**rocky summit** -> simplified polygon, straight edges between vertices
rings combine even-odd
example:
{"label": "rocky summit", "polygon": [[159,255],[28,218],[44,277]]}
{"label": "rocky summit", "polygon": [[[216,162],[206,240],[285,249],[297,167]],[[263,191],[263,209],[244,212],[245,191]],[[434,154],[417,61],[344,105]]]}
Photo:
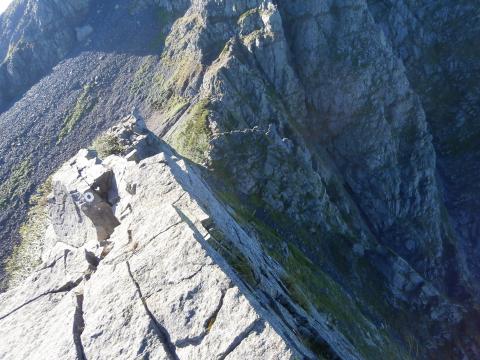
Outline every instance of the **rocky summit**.
{"label": "rocky summit", "polygon": [[[228,246],[228,241],[241,243],[251,254],[251,258],[242,257],[246,270],[251,262],[260,270],[268,260],[256,243],[233,219],[225,205],[217,201],[197,171],[180,158],[166,145],[152,137],[155,154],[138,162],[113,155],[102,161],[92,151],[82,150],[53,176],[53,194],[49,200],[50,216],[42,256],[43,264],[24,283],[1,296],[2,312],[0,355],[2,359],[34,358],[75,359],[149,358],[168,359],[190,358],[194,359],[242,359],[251,357],[290,358],[299,352],[309,353],[294,337],[293,330],[275,319],[255,298],[252,292],[214,250],[216,246]],[[271,278],[265,276],[265,285],[271,297],[284,292]]]}
{"label": "rocky summit", "polygon": [[480,78],[480,7],[472,0],[409,1],[341,0],[14,0],[0,19],[0,359],[403,359],[480,360]]}

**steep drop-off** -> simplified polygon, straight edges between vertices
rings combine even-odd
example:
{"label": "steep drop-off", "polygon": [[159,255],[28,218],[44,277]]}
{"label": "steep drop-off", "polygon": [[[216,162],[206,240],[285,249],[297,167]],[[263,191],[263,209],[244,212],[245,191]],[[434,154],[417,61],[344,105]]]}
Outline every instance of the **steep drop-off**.
{"label": "steep drop-off", "polygon": [[[29,54],[29,58],[43,66],[21,81],[13,96],[0,88],[7,110],[0,115],[0,127],[11,130],[0,141],[2,186],[0,190],[3,257],[11,252],[19,224],[24,217],[30,193],[61,163],[136,106],[146,118],[149,128],[184,157],[197,164],[210,194],[228,207],[238,227],[255,234],[255,243],[282,269],[284,292],[306,312],[305,321],[318,332],[309,351],[319,346],[317,355],[372,359],[395,358],[476,359],[479,355],[478,182],[479,160],[476,68],[480,60],[475,46],[477,9],[469,2],[383,2],[359,0],[303,1],[205,1],[123,1],[95,3],[68,1],[58,9],[53,1],[48,6],[74,15],[68,26],[55,25],[75,35],[59,56],[48,55],[48,62]],[[21,21],[45,19],[36,1],[19,1],[0,21],[4,30],[0,43],[4,49],[26,32]],[[6,52],[4,65],[21,64],[24,54],[19,50]],[[327,316],[330,332],[309,321]],[[256,273],[242,275],[255,283],[254,292],[262,292]],[[34,53],[45,31],[42,27],[29,48]],[[287,329],[298,326],[278,316]],[[50,49],[60,47],[45,34]],[[45,77],[21,95],[41,74]],[[192,187],[190,197],[204,192]],[[228,261],[229,255],[215,250]],[[274,297],[273,308],[282,298]],[[77,236],[70,230],[67,237]]]}

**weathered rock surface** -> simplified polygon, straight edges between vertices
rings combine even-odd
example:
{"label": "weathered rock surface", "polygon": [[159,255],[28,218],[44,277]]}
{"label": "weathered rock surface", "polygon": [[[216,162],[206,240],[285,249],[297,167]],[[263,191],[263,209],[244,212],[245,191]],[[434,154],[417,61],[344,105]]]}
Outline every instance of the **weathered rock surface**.
{"label": "weathered rock surface", "polygon": [[[158,63],[161,44],[154,44],[153,40],[164,25],[157,21],[157,14],[151,3],[148,8],[139,3],[138,10],[127,1],[121,1],[122,6],[115,10],[119,2],[113,0],[96,2],[87,14],[77,12],[74,5],[83,1],[34,1],[17,1],[18,5],[0,16],[0,23],[10,29],[12,33],[3,28],[0,32],[1,48],[15,45],[15,40],[22,36],[23,26],[27,23],[34,27],[43,21],[43,15],[32,10],[39,7],[48,9],[55,20],[51,26],[59,26],[73,42],[71,48],[60,56],[53,54],[54,62],[49,64],[25,54],[26,58],[16,71],[15,76],[27,77],[40,66],[43,70],[38,78],[32,79],[13,95],[14,99],[0,109],[0,127],[11,129],[2,133],[0,140],[0,177],[2,184],[0,191],[0,262],[4,261],[18,241],[18,227],[24,218],[29,196],[35,188],[81,148],[89,146],[98,133],[107,129],[129,113],[133,105],[139,106],[148,115],[150,111],[143,106],[148,88],[148,84],[154,80],[148,74]],[[49,52],[57,48],[56,38],[47,33],[32,30],[35,40],[32,51]],[[18,167],[19,158],[23,161],[24,168],[29,174],[13,188],[4,185],[12,176],[12,170]],[[80,44],[76,39],[75,28],[86,22],[95,28],[87,40]],[[68,26],[64,27],[65,18],[57,10],[61,8],[75,16],[84,19],[79,23],[67,20]],[[0,87],[7,86],[5,96],[14,89],[1,80]],[[0,283],[3,277],[3,269],[0,269]],[[43,38],[39,45],[37,49],[37,38]],[[30,10],[26,11],[27,2]]]}
{"label": "weathered rock surface", "polygon": [[[70,50],[52,58],[41,74],[52,71],[22,96],[24,89],[14,94],[19,100],[0,116],[0,127],[10,129],[0,139],[0,233],[3,258],[10,252],[32,190],[61,164],[137,105],[150,128],[183,156],[208,168],[201,171],[176,159],[132,118],[110,131],[120,139],[122,158],[67,163],[61,171],[74,172],[72,186],[88,175],[85,169],[112,179],[112,183],[91,194],[115,216],[98,235],[98,217],[81,210],[81,197],[70,196],[60,178],[57,184],[55,201],[79,212],[62,215],[61,207],[52,208],[51,243],[57,235],[73,249],[87,249],[87,263],[99,268],[91,277],[107,270],[107,245],[123,231],[123,243],[139,229],[124,228],[145,218],[158,223],[144,208],[125,205],[127,197],[156,209],[140,185],[153,179],[164,162],[178,182],[208,217],[187,214],[197,206],[181,201],[178,216],[199,231],[195,239],[205,238],[246,283],[238,289],[259,312],[248,292],[267,310],[267,326],[248,320],[242,325],[252,331],[234,351],[244,355],[250,341],[259,341],[265,331],[278,334],[294,354],[308,354],[300,342],[324,357],[379,359],[394,358],[479,359],[479,203],[478,82],[478,6],[471,1],[386,1],[364,0],[292,1],[275,0],[181,1],[157,0],[91,2],[88,12],[71,10],[86,1],[45,2],[22,1],[1,19],[0,50],[7,54],[10,44],[15,45],[27,19],[43,19],[42,13],[25,9],[59,9],[73,18],[66,28]],[[110,270],[110,276],[127,285],[131,273],[141,292],[170,305],[172,300],[158,288],[183,287],[175,282],[159,285],[144,273],[144,261],[163,262],[153,256]],[[168,331],[179,355],[186,356],[200,337],[202,344],[214,344],[195,327],[188,331],[164,313],[155,314],[155,305],[147,303],[149,311]],[[125,339],[147,339],[153,355],[167,350],[146,329],[141,337],[125,334]],[[46,33],[39,32],[34,40],[49,50],[56,45],[42,40]],[[140,176],[119,187],[118,179],[131,173]],[[111,251],[125,261],[130,258],[114,245]],[[268,345],[254,350],[266,357],[272,347]],[[23,60],[21,50],[4,66]],[[218,277],[220,294],[229,287]],[[127,220],[136,211],[146,211],[135,220]],[[100,247],[88,239],[106,239]],[[31,73],[16,71],[11,79]],[[109,339],[120,335],[103,330]],[[81,282],[86,291],[95,283]],[[189,237],[175,225],[182,239]],[[181,276],[167,271],[160,276]],[[283,325],[295,334],[280,331]]]}
{"label": "weathered rock surface", "polygon": [[[45,262],[20,286],[0,296],[1,345],[0,352],[1,359],[45,359],[49,358],[76,359],[146,358],[171,359],[223,359],[260,358],[290,359],[295,354],[309,354],[293,333],[259,302],[228,265],[211,247],[208,234],[201,221],[210,218],[204,209],[210,208],[215,223],[231,227],[227,236],[234,236],[238,232],[247,240],[252,241],[231,218],[222,204],[214,200],[195,168],[188,165],[157,140],[156,149],[158,154],[136,163],[119,156],[108,157],[103,163],[88,151],[82,151],[55,174],[52,209],[63,205],[64,211],[51,211],[51,218],[56,238],[44,248]],[[78,193],[94,191],[106,173],[111,175],[115,184],[108,187],[108,199],[113,199],[115,215],[121,222],[107,238],[98,238],[94,230],[103,227],[90,218],[78,201]],[[202,192],[202,198],[211,202],[197,204],[195,191]],[[133,185],[136,190],[134,194],[129,190]],[[105,213],[95,215],[105,219]]]}
{"label": "weathered rock surface", "polygon": [[[149,357],[170,359],[215,358],[328,358],[359,359],[382,354],[403,359],[402,351],[396,354],[390,350],[398,346],[389,336],[384,324],[376,325],[374,318],[384,313],[361,315],[360,304],[349,303],[348,287],[337,287],[320,272],[310,276],[325,278],[323,301],[336,301],[351,312],[352,319],[336,319],[340,314],[318,311],[311,304],[316,304],[314,298],[301,299],[303,291],[314,296],[317,278],[311,278],[312,284],[292,283],[290,271],[312,271],[308,268],[292,270],[287,264],[275,261],[263,245],[266,236],[258,226],[246,226],[239,214],[212,192],[201,169],[187,162],[145,128],[143,121],[132,114],[108,132],[120,140],[124,156],[112,155],[101,161],[93,150],[82,150],[53,175],[53,193],[49,201],[50,225],[46,231],[41,265],[24,283],[0,296],[0,334],[4,340],[0,346],[0,353],[5,359],[58,357],[95,359]],[[373,268],[363,267],[365,271],[382,273],[389,286],[376,284],[369,290],[391,296],[393,308],[405,309],[407,303],[412,314],[421,314],[439,329],[435,343],[450,340],[441,331],[462,321],[464,310],[448,302],[403,260],[365,239],[363,245],[352,248],[356,257],[368,257]],[[358,338],[367,327],[369,341]],[[95,209],[94,213],[84,205],[89,200]],[[349,289],[360,298],[363,294],[353,287]],[[356,280],[360,287],[368,285],[362,278]],[[284,245],[280,242],[266,245],[273,248]],[[290,251],[299,251],[287,245],[287,259]],[[271,128],[272,143],[278,143]],[[132,152],[146,156],[131,157]]]}

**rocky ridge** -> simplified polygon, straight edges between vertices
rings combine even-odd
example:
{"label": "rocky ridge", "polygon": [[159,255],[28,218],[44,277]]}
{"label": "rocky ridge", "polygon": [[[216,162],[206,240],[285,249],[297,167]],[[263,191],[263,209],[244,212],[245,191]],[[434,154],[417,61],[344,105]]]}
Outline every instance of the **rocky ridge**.
{"label": "rocky ridge", "polygon": [[[324,275],[323,289],[311,289],[319,283],[296,284],[291,271],[305,272],[305,267],[293,270],[263,246],[283,246],[286,258],[302,256],[288,252],[299,251],[287,244],[265,244],[265,234],[258,225],[246,223],[232,201],[225,202],[220,194],[213,192],[204,178],[210,178],[202,169],[182,158],[172,149],[147,130],[142,119],[132,115],[110,130],[106,136],[117,139],[116,154],[101,160],[93,150],[82,150],[55,173],[52,179],[53,189],[48,204],[49,219],[43,240],[42,263],[30,277],[0,297],[2,338],[6,339],[0,349],[3,358],[59,357],[66,358],[154,357],[170,359],[211,358],[324,358],[361,359],[367,356],[407,356],[388,335],[357,308],[358,304],[348,304],[350,295]],[[377,271],[394,268],[391,291],[397,302],[414,302],[421,313],[431,309],[430,320],[440,326],[459,324],[463,310],[444,302],[433,287],[429,285],[402,260],[377,245],[373,249],[366,243],[353,249],[359,255],[382,256],[389,266],[375,264]],[[340,320],[328,313],[318,312],[311,304],[311,290],[327,291],[323,300],[343,302],[353,318]],[[66,332],[57,324],[69,324],[73,332]],[[368,327],[369,340],[358,338],[364,334]],[[346,331],[347,323],[355,328]]]}
{"label": "rocky ridge", "polygon": [[[146,116],[149,127],[185,157],[208,168],[201,174],[244,230],[254,233],[265,252],[283,268],[283,283],[293,301],[308,313],[327,316],[330,330],[340,332],[360,357],[367,358],[478,358],[478,248],[476,238],[478,148],[469,136],[476,137],[476,83],[471,75],[479,56],[468,46],[456,52],[454,39],[466,44],[476,39],[475,12],[468,1],[413,2],[403,1],[395,3],[357,0],[305,1],[125,1],[94,4],[84,21],[95,24],[94,32],[73,48],[71,55],[0,117],[0,124],[17,128],[0,141],[2,167],[0,175],[7,185],[35,173],[34,182],[15,190],[0,218],[3,233],[14,234],[31,190],[62,162],[91,141],[98,132],[115,123],[135,102]],[[337,345],[324,330],[320,335],[342,357],[347,357],[343,340]],[[255,285],[258,274],[247,271],[243,276]],[[30,159],[34,165],[16,163],[18,158]],[[30,137],[29,129],[41,138]]]}
{"label": "rocky ridge", "polygon": [[[126,157],[112,155],[101,161],[93,151],[82,150],[53,176],[53,193],[49,204],[50,222],[45,237],[41,266],[21,285],[0,296],[1,357],[5,359],[33,358],[92,359],[147,357],[162,359],[222,359],[314,357],[291,326],[304,312],[289,300],[278,279],[280,269],[263,252],[256,241],[235,222],[225,205],[217,201],[195,168],[179,157],[166,145],[150,134],[133,118],[129,118],[113,131],[121,136],[130,138]],[[253,268],[265,292],[262,297],[284,297],[291,308],[284,308],[277,316],[269,306],[262,306],[253,289],[245,283],[215,250],[215,246],[226,246],[234,242],[244,253],[242,266]],[[336,342],[336,351],[352,359],[358,357],[347,341],[338,334],[336,339],[330,334],[330,340]],[[313,319],[304,318],[302,332],[328,329],[324,320],[313,328]],[[145,158],[137,154],[142,153],[155,154]],[[227,247],[226,251],[234,253],[235,249]]]}

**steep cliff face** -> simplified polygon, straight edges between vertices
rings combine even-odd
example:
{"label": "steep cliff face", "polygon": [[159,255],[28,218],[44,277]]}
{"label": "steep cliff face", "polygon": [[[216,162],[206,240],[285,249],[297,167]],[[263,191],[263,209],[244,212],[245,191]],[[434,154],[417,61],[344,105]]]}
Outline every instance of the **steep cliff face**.
{"label": "steep cliff face", "polygon": [[[406,302],[402,304],[389,300],[369,310],[391,316],[391,307],[417,313],[413,318],[427,316],[429,323],[435,315],[427,315],[430,305],[414,305],[418,285],[431,282],[434,288],[452,301],[466,304],[466,318],[477,319],[472,281],[461,256],[463,241],[453,233],[441,196],[441,181],[437,178],[436,156],[421,100],[411,85],[404,64],[372,17],[367,2],[352,2],[288,2],[248,4],[240,2],[232,9],[229,4],[209,3],[203,12],[189,12],[173,26],[171,38],[167,38],[160,76],[166,86],[153,89],[160,100],[163,126],[158,132],[183,154],[194,160],[207,163],[251,205],[251,209],[283,239],[300,247],[317,266],[327,268],[358,299],[365,298],[366,279],[358,280],[358,274],[368,273],[376,279],[380,297],[389,299],[388,293],[394,292]],[[401,274],[394,255],[386,261],[385,254],[392,250],[410,264],[419,278],[415,286]],[[188,66],[175,72],[169,71],[178,62],[186,62],[182,45],[175,41],[177,32],[184,33],[185,22],[189,23],[189,55]],[[432,338],[431,328],[413,332],[430,348],[450,347],[446,338],[434,345],[426,340],[441,337],[442,329]],[[396,329],[406,341],[411,336],[409,322],[396,318]],[[199,83],[200,98],[190,109],[187,105],[193,87]],[[458,331],[478,332],[458,319],[452,309],[448,317],[458,320]],[[218,44],[226,44],[217,48],[216,59],[211,60],[211,53]],[[366,259],[369,271],[357,264]],[[228,19],[218,25],[219,13]],[[351,251],[360,247],[367,247],[367,251]],[[390,250],[380,250],[378,242]],[[158,123],[153,115],[151,125]]]}
{"label": "steep cliff face", "polygon": [[[479,57],[475,49],[477,9],[469,2],[378,2],[373,0],[289,1],[236,0],[228,1],[128,1],[68,2],[61,8],[79,21],[69,56],[0,117],[0,125],[17,129],[0,140],[3,238],[11,240],[25,211],[28,195],[52,170],[136,105],[146,117],[149,128],[183,157],[198,165],[183,165],[190,181],[176,180],[211,218],[202,225],[214,240],[212,247],[244,281],[246,289],[266,311],[267,321],[293,355],[350,358],[477,358],[479,354],[478,184],[479,148],[474,140],[478,131],[477,72]],[[102,164],[111,176],[125,172],[148,177],[149,159],[135,165],[119,158]],[[67,243],[92,237],[82,223],[67,227],[60,210],[51,217]],[[14,16],[38,5],[32,1],[19,3],[0,25],[18,22]],[[137,211],[148,211],[141,202],[154,206],[158,197],[135,199]],[[136,216],[127,221],[130,226],[158,226]],[[130,230],[118,214],[114,205],[116,218],[121,223],[111,236]],[[112,217],[102,232],[108,238],[116,222]],[[1,44],[12,43],[15,32],[7,30]],[[190,219],[180,208],[179,216],[187,223],[203,222]],[[145,273],[159,271],[149,259]],[[167,169],[175,174],[176,164],[166,159]],[[245,247],[234,228],[248,236]],[[229,229],[224,220],[228,213],[235,226]],[[5,255],[11,248],[11,241],[2,241]],[[166,144],[154,152],[170,153]],[[123,126],[111,132],[118,136]],[[57,55],[52,64],[66,56]]]}
{"label": "steep cliff face", "polygon": [[65,57],[77,42],[84,40],[91,27],[82,24],[89,10],[90,0],[79,0],[66,2],[53,0],[49,1],[38,1],[20,0],[4,14],[0,18],[0,30],[2,34],[0,42],[0,59],[2,59],[0,66],[0,109],[4,110],[8,103],[24,92],[50,70],[57,62]]}
{"label": "steep cliff face", "polygon": [[36,358],[88,359],[131,358],[183,359],[312,358],[316,355],[331,358],[359,358],[357,352],[342,335],[329,329],[327,319],[318,313],[308,314],[291,299],[282,281],[283,269],[265,254],[253,233],[247,233],[230,214],[228,205],[218,201],[202,178],[200,170],[179,157],[166,145],[142,128],[141,123],[129,117],[115,130],[124,142],[122,151],[127,157],[112,155],[101,161],[93,151],[83,150],[64,165],[52,178],[53,190],[49,203],[50,218],[43,245],[43,264],[20,286],[0,296],[1,312],[0,318],[2,339],[0,354],[3,359]]}
{"label": "steep cliff face", "polygon": [[[438,160],[438,167],[444,189],[443,196],[457,236],[463,239],[457,250],[456,261],[462,264],[461,271],[463,276],[467,276],[478,295],[478,246],[478,219],[479,207],[478,203],[479,149],[478,143],[479,125],[477,120],[479,115],[478,89],[478,32],[477,19],[480,11],[476,5],[467,1],[453,2],[448,1],[415,3],[409,2],[395,4],[371,1],[369,5],[375,18],[389,39],[397,54],[404,62],[412,86],[421,98],[432,134]],[[451,279],[452,284],[457,281],[458,275]]]}

